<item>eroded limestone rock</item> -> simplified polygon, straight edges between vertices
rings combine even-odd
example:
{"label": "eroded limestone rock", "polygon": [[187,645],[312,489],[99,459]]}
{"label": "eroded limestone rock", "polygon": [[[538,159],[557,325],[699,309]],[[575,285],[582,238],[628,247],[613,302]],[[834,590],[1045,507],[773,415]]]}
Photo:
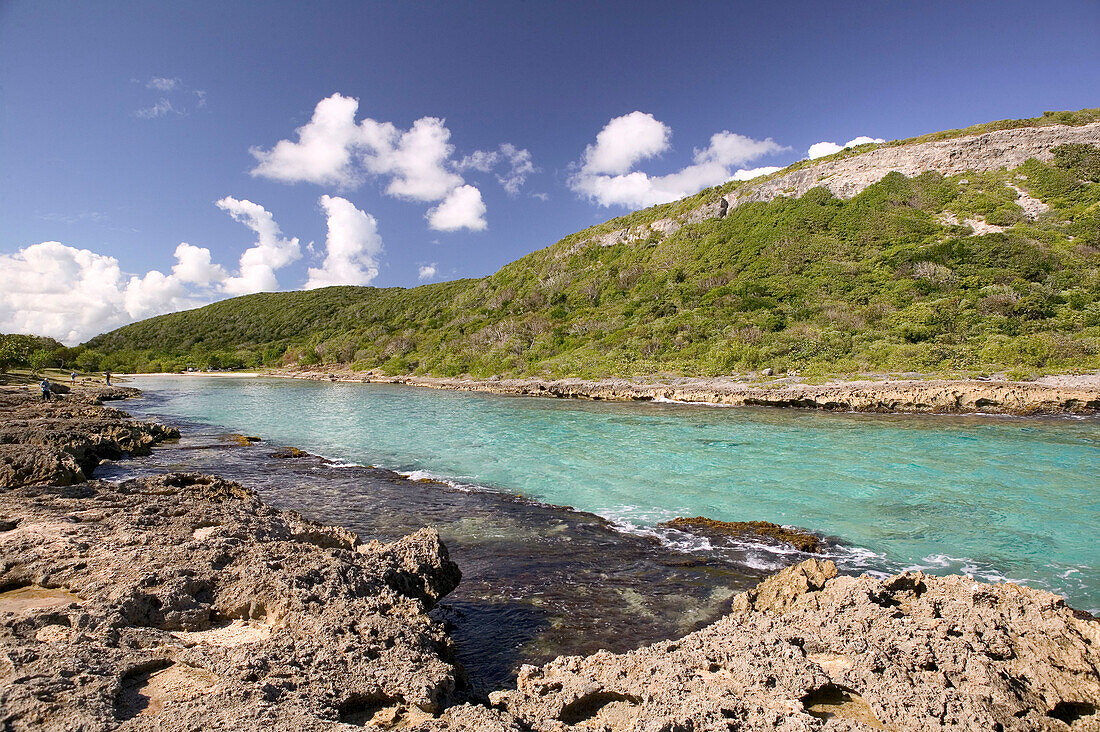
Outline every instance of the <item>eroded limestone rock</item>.
{"label": "eroded limestone rock", "polygon": [[690,636],[619,655],[602,652],[586,658],[562,657],[540,668],[523,667],[515,691],[493,694],[494,705],[534,730],[597,729],[630,730],[873,730],[1089,730],[1100,728],[1100,677],[1100,622],[1078,616],[1056,595],[1009,584],[988,586],[960,576],[941,578],[909,573],[886,579],[837,577],[833,563],[810,560],[781,572],[735,600],[730,616]]}
{"label": "eroded limestone rock", "polygon": [[331,729],[341,721],[369,720],[382,710],[409,722],[428,720],[450,701],[460,674],[451,660],[450,638],[426,612],[459,582],[459,572],[434,531],[426,528],[392,544],[361,543],[352,532],[309,522],[296,514],[267,508],[248,488],[212,476],[171,474],[113,484],[95,481],[73,486],[21,487],[0,494],[0,511],[14,527],[0,533],[0,707],[6,730],[209,729]]}

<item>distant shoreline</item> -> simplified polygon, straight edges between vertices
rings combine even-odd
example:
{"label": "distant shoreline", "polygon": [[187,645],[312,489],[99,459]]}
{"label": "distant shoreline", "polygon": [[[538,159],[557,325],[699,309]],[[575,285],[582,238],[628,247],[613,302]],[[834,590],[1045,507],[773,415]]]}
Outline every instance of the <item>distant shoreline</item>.
{"label": "distant shoreline", "polygon": [[813,409],[842,412],[1043,415],[1100,413],[1100,373],[1046,377],[1036,382],[935,379],[867,380],[838,381],[817,385],[779,382],[760,384],[725,378],[676,378],[650,382],[622,379],[587,380],[581,379],[544,380],[535,378],[479,380],[475,379],[409,376],[390,376],[344,370],[265,371],[264,376],[321,381],[400,384],[437,389],[562,398],[615,401],[661,401],[730,406],[762,406]]}

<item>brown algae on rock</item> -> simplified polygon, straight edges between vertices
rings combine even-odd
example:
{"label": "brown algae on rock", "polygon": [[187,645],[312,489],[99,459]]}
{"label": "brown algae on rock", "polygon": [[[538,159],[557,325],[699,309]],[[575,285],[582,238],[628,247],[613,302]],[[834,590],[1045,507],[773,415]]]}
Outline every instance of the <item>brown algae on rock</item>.
{"label": "brown algae on rock", "polygon": [[764,521],[729,522],[716,520],[701,516],[689,518],[679,517],[659,525],[705,535],[718,535],[739,538],[754,538],[787,544],[800,551],[808,553],[822,553],[824,544],[819,537],[803,529],[791,528]]}
{"label": "brown algae on rock", "polygon": [[262,441],[260,437],[246,435],[238,433],[229,433],[223,436],[229,442],[244,446],[248,446]]}

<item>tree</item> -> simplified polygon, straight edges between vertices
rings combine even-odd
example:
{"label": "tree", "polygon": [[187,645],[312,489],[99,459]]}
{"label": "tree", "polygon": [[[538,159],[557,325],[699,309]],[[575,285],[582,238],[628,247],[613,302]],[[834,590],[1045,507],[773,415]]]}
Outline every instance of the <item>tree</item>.
{"label": "tree", "polygon": [[32,371],[36,373],[49,366],[55,362],[51,353],[44,349],[36,349],[29,355],[29,363]]}
{"label": "tree", "polygon": [[11,368],[24,364],[27,356],[26,348],[11,336],[0,336],[0,373],[5,373]]}
{"label": "tree", "polygon": [[80,370],[87,372],[92,372],[100,370],[100,356],[95,351],[85,350],[76,357],[76,364]]}

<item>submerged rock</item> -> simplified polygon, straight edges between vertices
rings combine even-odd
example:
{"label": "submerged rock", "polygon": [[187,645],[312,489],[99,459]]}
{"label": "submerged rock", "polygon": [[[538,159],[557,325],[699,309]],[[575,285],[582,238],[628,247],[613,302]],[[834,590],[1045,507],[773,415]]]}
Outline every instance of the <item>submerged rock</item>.
{"label": "submerged rock", "polygon": [[262,441],[260,437],[246,435],[238,433],[229,433],[224,436],[227,441],[243,446],[248,446]]}
{"label": "submerged rock", "polygon": [[284,446],[269,455],[271,457],[277,459],[294,459],[308,457],[311,454],[296,447],[288,446]]}
{"label": "submerged rock", "polygon": [[708,536],[762,539],[766,541],[787,544],[800,551],[808,553],[822,553],[823,544],[820,538],[814,534],[802,529],[786,527],[765,521],[725,522],[699,516],[691,518],[679,517],[659,525]]}

